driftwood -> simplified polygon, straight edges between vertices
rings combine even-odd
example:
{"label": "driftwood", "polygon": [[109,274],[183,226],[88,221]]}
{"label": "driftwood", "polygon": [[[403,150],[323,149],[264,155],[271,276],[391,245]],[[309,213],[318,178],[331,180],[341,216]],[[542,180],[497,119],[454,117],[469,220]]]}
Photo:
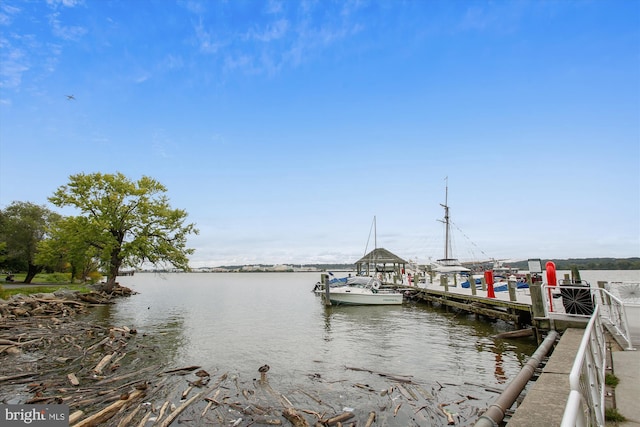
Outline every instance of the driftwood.
{"label": "driftwood", "polygon": [[112,404],[95,414],[75,424],[74,427],[81,427],[96,426],[101,424],[108,420],[124,406],[131,403],[144,395],[144,391],[137,390],[126,396],[126,398],[121,399]]}
{"label": "driftwood", "polygon": [[373,411],[371,411],[367,420],[365,427],[371,427],[371,426],[375,421],[376,417],[376,413]]}
{"label": "driftwood", "polygon": [[509,338],[516,338],[533,336],[535,331],[531,328],[524,328],[526,329],[522,329],[511,331],[505,332],[494,335],[494,338],[502,339]]}
{"label": "driftwood", "polygon": [[353,367],[345,366],[345,369],[350,370],[367,372],[391,379],[391,380],[403,383],[412,383],[412,379],[411,376],[405,375],[397,375],[376,371],[369,369]]}
{"label": "driftwood", "polygon": [[93,372],[96,374],[102,374],[103,369],[105,368],[108,363],[109,363],[116,353],[115,351],[114,353],[104,356],[98,364],[93,368]]}
{"label": "driftwood", "polygon": [[190,366],[188,367],[180,368],[164,371],[165,374],[172,373],[187,373],[195,370],[200,368],[200,366]]}
{"label": "driftwood", "polygon": [[[396,417],[398,425],[418,417],[424,417],[424,425],[434,425],[442,422],[442,413],[450,420],[455,418],[442,406],[438,406],[438,400],[452,402],[451,394],[445,400],[439,393],[446,393],[446,386],[435,382],[429,392],[410,376],[352,367],[346,369],[371,374],[372,381],[351,382],[345,378],[326,380],[318,374],[307,375],[312,381],[312,389],[306,389],[299,384],[309,384],[308,379],[280,391],[278,379],[291,376],[288,372],[268,373],[273,384],[256,376],[256,367],[242,367],[247,376],[228,372],[212,377],[197,365],[174,368],[164,365],[155,345],[150,344],[144,333],[137,334],[133,325],[108,327],[85,323],[74,315],[87,311],[88,304],[77,299],[71,304],[61,297],[39,297],[19,297],[10,302],[0,301],[0,400],[25,396],[20,403],[67,404],[70,410],[70,425],[144,426],[155,418],[155,426],[165,426],[194,421],[209,425],[243,425],[344,426],[387,424],[390,417]],[[33,363],[20,362],[16,367],[15,358],[8,351],[33,352],[36,356]],[[457,410],[468,412],[461,417],[466,420],[478,415],[479,408],[486,407],[485,402],[479,400],[477,408],[467,404]],[[90,296],[96,301],[109,300],[109,294],[95,293]],[[343,408],[351,398],[359,409],[355,412]]]}
{"label": "driftwood", "polygon": [[331,418],[323,420],[320,420],[321,423],[328,425],[332,425],[345,421],[354,417],[355,415],[351,412],[344,412],[332,418]]}
{"label": "driftwood", "polygon": [[282,412],[283,416],[295,427],[309,427],[308,423],[295,409],[291,408],[285,408]]}
{"label": "driftwood", "polygon": [[69,415],[69,425],[72,425],[76,423],[81,419],[84,414],[84,412],[80,410],[74,412]]}
{"label": "driftwood", "polygon": [[200,398],[206,392],[202,391],[188,400],[170,414],[168,416],[164,421],[159,424],[160,427],[166,427],[170,425],[186,408]]}
{"label": "driftwood", "polygon": [[74,373],[70,373],[67,375],[67,379],[68,377],[70,383],[74,386],[78,386],[79,385],[79,381],[75,374]]}
{"label": "driftwood", "polygon": [[454,425],[455,423],[455,421],[452,415],[452,414],[444,407],[450,405],[447,403],[442,403],[438,405],[438,407],[445,415],[447,419],[448,425]]}

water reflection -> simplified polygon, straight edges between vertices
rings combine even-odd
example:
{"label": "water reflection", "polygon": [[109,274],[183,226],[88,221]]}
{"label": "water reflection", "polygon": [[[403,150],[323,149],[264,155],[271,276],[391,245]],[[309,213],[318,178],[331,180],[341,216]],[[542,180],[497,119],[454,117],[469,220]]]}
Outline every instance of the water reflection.
{"label": "water reflection", "polygon": [[[256,377],[258,366],[269,363],[271,384],[305,388],[296,382],[319,377],[329,384],[364,383],[377,387],[369,372],[345,371],[346,366],[388,372],[397,375],[408,375],[428,389],[439,384],[456,384],[456,394],[484,396],[484,389],[466,390],[468,382],[489,386],[502,384],[521,370],[522,362],[536,349],[533,340],[510,342],[495,340],[491,337],[510,328],[505,322],[478,321],[471,315],[418,303],[396,306],[327,306],[309,290],[318,275],[289,273],[237,274],[172,274],[160,279],[149,273],[123,278],[122,283],[141,293],[105,309],[102,322],[138,328],[150,338],[146,344],[157,350],[158,363],[178,365],[200,365],[208,371],[225,370],[236,371],[250,378]],[[384,388],[386,382],[377,384]]]}
{"label": "water reflection", "polygon": [[87,315],[86,321],[105,327],[119,326],[127,326],[140,332],[139,336],[133,335],[136,340],[134,354],[129,354],[135,358],[129,363],[140,363],[144,366],[156,365],[161,366],[169,365],[175,362],[183,348],[188,347],[189,339],[185,334],[185,320],[182,313],[176,312],[170,313],[165,317],[158,319],[141,310],[127,310],[126,301],[121,304],[98,306]]}

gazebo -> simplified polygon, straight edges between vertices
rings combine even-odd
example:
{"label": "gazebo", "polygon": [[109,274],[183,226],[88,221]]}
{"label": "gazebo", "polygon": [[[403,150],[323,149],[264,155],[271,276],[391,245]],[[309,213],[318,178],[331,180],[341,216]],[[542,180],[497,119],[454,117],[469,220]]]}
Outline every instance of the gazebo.
{"label": "gazebo", "polygon": [[358,275],[363,275],[370,276],[378,273],[382,273],[384,282],[385,275],[392,277],[395,284],[398,280],[402,283],[402,278],[407,262],[398,256],[383,248],[376,248],[356,262],[356,270]]}

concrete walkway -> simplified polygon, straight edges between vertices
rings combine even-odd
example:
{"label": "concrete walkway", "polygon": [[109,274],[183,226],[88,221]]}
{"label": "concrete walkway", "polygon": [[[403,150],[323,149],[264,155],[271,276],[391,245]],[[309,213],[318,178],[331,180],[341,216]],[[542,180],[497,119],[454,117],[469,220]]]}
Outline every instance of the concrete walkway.
{"label": "concrete walkway", "polygon": [[[623,423],[617,423],[617,425],[625,427],[640,427],[640,350],[634,351],[616,351],[612,352],[613,364],[613,373],[620,380],[615,390],[615,401],[618,412],[628,420]],[[607,425],[616,425],[616,423],[607,423]]]}
{"label": "concrete walkway", "polygon": [[569,377],[580,343],[584,334],[584,329],[569,328],[563,334],[555,348],[541,374],[527,393],[524,399],[506,425],[510,426],[525,427],[557,426],[561,424],[570,390]]}

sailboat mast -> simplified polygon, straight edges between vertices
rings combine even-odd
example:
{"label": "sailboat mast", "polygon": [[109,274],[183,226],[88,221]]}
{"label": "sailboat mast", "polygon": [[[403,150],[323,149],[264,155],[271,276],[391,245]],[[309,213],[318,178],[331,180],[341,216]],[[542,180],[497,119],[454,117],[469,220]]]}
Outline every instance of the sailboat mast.
{"label": "sailboat mast", "polygon": [[377,249],[377,235],[376,220],[376,216],[374,216],[374,249]]}
{"label": "sailboat mast", "polygon": [[448,194],[448,177],[444,180],[446,181],[445,194],[445,204],[440,204],[445,210],[444,222],[445,224],[445,241],[444,260],[449,259],[450,237],[450,221],[449,217]]}

